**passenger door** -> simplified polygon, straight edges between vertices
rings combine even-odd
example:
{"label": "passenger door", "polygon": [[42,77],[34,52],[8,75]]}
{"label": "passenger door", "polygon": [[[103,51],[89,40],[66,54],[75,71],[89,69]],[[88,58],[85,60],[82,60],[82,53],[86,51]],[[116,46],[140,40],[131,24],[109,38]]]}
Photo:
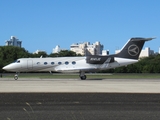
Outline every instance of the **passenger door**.
{"label": "passenger door", "polygon": [[33,61],[32,60],[28,60],[27,63],[27,68],[29,69],[33,69]]}

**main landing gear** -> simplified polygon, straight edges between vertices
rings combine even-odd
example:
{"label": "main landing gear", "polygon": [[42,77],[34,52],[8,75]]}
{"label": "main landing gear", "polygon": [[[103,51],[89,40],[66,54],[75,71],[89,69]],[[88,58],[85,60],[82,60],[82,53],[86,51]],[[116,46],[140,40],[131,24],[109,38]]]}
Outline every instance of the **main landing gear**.
{"label": "main landing gear", "polygon": [[81,71],[79,77],[80,75],[81,80],[85,80],[87,78],[84,71]]}

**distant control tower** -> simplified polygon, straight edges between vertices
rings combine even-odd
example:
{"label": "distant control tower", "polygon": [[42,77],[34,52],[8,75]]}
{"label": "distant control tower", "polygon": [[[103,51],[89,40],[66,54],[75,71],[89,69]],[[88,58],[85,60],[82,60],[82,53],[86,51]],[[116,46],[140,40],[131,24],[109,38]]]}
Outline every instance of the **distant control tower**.
{"label": "distant control tower", "polygon": [[17,37],[11,36],[10,40],[8,40],[4,43],[7,43],[4,45],[9,46],[16,46],[21,48],[22,44],[21,46],[22,42],[23,41],[19,41],[19,39],[15,38]]}

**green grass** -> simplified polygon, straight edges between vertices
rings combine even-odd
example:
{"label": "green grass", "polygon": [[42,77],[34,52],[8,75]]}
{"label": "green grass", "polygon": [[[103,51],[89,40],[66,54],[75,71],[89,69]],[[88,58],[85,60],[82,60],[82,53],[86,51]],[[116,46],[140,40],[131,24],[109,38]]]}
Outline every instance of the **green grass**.
{"label": "green grass", "polygon": [[[144,73],[140,74],[134,73],[133,74],[129,73],[120,73],[122,74],[118,73],[110,74],[105,73],[101,74],[102,73],[93,73],[91,74],[87,73],[86,76],[87,74],[87,79],[160,79],[160,74],[156,73],[157,74]],[[79,73],[69,74],[68,72],[67,74],[61,73],[52,73],[54,74],[46,73],[20,73],[19,76],[21,78],[38,78],[45,79],[43,78],[50,79],[75,79],[79,78]],[[6,73],[8,74],[3,74],[3,78],[13,78],[15,74],[13,73]]]}

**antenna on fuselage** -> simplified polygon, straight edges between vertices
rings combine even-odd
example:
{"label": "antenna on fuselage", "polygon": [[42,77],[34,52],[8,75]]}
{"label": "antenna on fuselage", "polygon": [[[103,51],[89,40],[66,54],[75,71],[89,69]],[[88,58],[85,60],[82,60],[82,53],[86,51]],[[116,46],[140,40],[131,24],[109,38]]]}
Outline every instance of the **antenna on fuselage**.
{"label": "antenna on fuselage", "polygon": [[42,58],[43,58],[43,54],[42,56],[39,57]]}

